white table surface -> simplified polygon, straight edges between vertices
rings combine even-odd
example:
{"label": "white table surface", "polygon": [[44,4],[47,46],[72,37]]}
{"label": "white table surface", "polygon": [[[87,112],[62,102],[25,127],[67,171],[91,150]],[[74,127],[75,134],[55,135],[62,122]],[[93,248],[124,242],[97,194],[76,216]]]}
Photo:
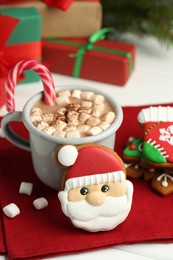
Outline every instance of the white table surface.
{"label": "white table surface", "polygon": [[[119,87],[113,85],[73,78],[55,74],[52,74],[57,87],[60,85],[75,84],[94,87],[110,93],[117,99],[122,106],[130,106],[173,102],[173,48],[168,48],[161,46],[154,38],[140,39],[136,37],[128,36],[128,41],[135,44],[137,48],[136,55],[136,62],[135,69],[130,79],[124,87]],[[118,246],[114,246],[110,248],[72,255],[50,258],[48,259],[71,260],[83,260],[88,259],[93,260],[97,259],[101,260],[106,258],[109,259],[116,259],[120,260],[122,259],[145,260],[149,259],[168,260],[173,260],[173,243],[145,243],[143,244],[138,244]],[[24,104],[32,95],[42,90],[42,85],[40,81],[36,83],[17,85],[15,89],[16,110],[22,110]],[[4,106],[0,110],[0,116],[4,116],[7,112]],[[0,260],[9,259],[5,256],[0,256]]]}

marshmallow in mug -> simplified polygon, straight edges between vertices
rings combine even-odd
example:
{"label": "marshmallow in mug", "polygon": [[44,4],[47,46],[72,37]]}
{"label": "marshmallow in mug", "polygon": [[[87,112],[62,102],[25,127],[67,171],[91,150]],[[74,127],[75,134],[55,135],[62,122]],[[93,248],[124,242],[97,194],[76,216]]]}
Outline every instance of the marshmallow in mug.
{"label": "marshmallow in mug", "polygon": [[37,102],[31,111],[30,117],[31,121],[37,128],[39,130],[49,135],[66,138],[77,138],[89,136],[93,136],[99,134],[106,129],[112,124],[116,117],[114,110],[110,104],[103,95],[96,94],[91,91],[83,91],[77,89],[73,90],[66,90],[58,92],[57,95],[55,105],[47,107],[42,100]]}

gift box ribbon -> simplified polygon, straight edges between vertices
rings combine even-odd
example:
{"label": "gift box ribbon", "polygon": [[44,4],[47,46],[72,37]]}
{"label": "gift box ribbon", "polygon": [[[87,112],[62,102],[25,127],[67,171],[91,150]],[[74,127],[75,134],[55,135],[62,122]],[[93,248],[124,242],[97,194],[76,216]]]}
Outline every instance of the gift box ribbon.
{"label": "gift box ribbon", "polygon": [[20,21],[20,19],[4,15],[0,15],[0,26],[1,30],[0,45],[0,78],[5,78],[7,75],[10,68],[16,63],[22,59],[27,58],[33,57],[37,58],[39,51],[40,47],[40,43],[39,41],[35,42],[10,45],[7,46],[6,44],[10,36],[15,29],[17,25]]}
{"label": "gift box ribbon", "polygon": [[129,63],[129,73],[131,73],[133,69],[133,62],[131,53],[126,52],[118,50],[111,49],[95,46],[94,45],[95,42],[105,39],[107,33],[109,32],[113,32],[114,29],[112,28],[103,28],[90,36],[87,43],[85,44],[81,44],[74,42],[66,40],[55,38],[50,37],[45,39],[61,44],[63,44],[73,46],[78,48],[80,49],[76,52],[78,53],[69,54],[70,57],[74,57],[76,58],[74,67],[72,75],[74,76],[72,77],[78,78],[80,75],[80,73],[85,53],[91,50],[104,52],[123,56],[127,58]]}

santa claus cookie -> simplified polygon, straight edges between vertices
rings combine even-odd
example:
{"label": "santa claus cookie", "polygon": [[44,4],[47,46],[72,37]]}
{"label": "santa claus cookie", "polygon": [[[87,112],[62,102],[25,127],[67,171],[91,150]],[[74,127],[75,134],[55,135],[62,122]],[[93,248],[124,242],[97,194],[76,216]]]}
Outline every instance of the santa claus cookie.
{"label": "santa claus cookie", "polygon": [[173,107],[161,107],[163,106],[155,107],[151,107],[144,109],[142,109],[138,115],[138,120],[142,127],[144,132],[143,143],[143,155],[146,159],[149,164],[156,168],[166,167],[173,167]]}
{"label": "santa claus cookie", "polygon": [[55,156],[57,163],[67,167],[63,178],[62,189],[58,194],[64,214],[70,218],[74,226],[91,232],[106,231],[113,229],[127,218],[131,208],[133,191],[133,186],[130,181],[126,180],[126,176],[124,164],[120,157],[112,150],[103,146],[96,144],[88,144],[77,146],[69,145],[65,145],[61,147],[56,151]]}

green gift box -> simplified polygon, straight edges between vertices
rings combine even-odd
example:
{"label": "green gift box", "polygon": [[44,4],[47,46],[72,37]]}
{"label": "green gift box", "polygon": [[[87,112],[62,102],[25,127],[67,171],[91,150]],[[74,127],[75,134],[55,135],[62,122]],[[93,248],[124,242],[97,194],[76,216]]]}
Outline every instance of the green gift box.
{"label": "green gift box", "polygon": [[[26,8],[0,9],[0,19],[3,18],[5,27],[1,22],[0,25],[1,34],[0,41],[0,53],[2,53],[0,56],[0,74],[1,78],[5,78],[10,68],[19,61],[25,59],[34,59],[41,60],[41,17],[38,12],[36,8],[32,7]],[[26,83],[35,81],[39,80],[39,76],[33,71],[26,71],[20,83]],[[9,18],[13,18],[13,21],[9,20]]]}

